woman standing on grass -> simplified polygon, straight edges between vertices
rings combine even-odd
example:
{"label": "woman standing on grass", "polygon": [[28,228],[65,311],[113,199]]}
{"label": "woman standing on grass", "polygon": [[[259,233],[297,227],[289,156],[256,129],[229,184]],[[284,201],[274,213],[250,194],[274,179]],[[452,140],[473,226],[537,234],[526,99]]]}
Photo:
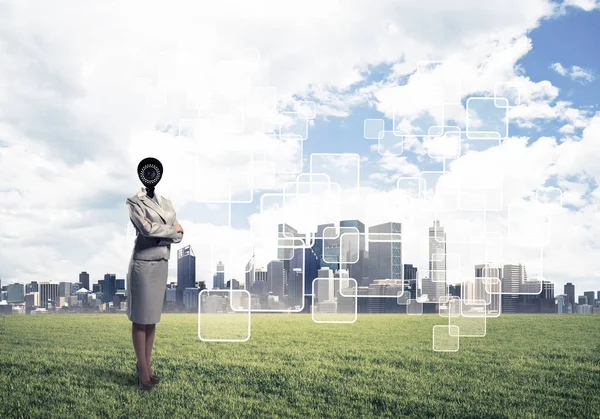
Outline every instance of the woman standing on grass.
{"label": "woman standing on grass", "polygon": [[183,230],[177,219],[170,200],[153,192],[163,174],[163,167],[159,160],[149,157],[139,163],[137,173],[144,186],[137,194],[127,198],[126,202],[128,206],[130,219],[136,229],[136,238],[127,273],[128,318],[132,321],[132,339],[137,361],[138,386],[144,390],[151,390],[160,380],[152,371],[150,363],[155,333],[155,326],[160,320],[167,279],[171,243],[180,243],[183,237]]}

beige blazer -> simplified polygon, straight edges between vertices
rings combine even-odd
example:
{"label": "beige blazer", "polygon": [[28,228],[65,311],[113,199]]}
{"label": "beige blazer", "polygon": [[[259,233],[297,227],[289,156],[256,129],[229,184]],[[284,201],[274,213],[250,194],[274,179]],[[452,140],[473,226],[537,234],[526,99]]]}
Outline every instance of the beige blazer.
{"label": "beige blazer", "polygon": [[155,193],[159,203],[158,204],[148,197],[144,186],[140,191],[126,200],[126,205],[128,206],[130,219],[136,229],[136,238],[134,248],[132,254],[132,259],[143,260],[157,260],[164,259],[169,260],[170,256],[170,244],[182,242],[183,234],[175,229],[174,225],[179,223],[176,217],[176,213],[170,200]]}

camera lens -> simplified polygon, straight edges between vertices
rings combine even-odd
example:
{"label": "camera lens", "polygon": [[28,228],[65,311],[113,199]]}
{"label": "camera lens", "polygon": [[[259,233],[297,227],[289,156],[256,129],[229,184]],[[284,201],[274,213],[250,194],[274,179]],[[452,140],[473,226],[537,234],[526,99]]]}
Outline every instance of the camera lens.
{"label": "camera lens", "polygon": [[155,179],[157,175],[157,172],[155,168],[151,166],[151,167],[146,168],[143,175],[147,180],[151,181]]}

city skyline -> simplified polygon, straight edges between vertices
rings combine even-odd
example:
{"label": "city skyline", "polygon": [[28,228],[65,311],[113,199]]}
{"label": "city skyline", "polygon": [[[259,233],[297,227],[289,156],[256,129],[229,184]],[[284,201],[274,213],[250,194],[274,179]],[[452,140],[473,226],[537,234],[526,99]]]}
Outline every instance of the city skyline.
{"label": "city skyline", "polygon": [[[475,277],[473,281],[449,282],[446,277],[447,239],[443,226],[436,218],[428,232],[428,276],[423,276],[413,264],[402,263],[402,251],[401,224],[390,222],[367,228],[369,240],[365,240],[365,225],[358,220],[341,220],[338,234],[331,234],[332,224],[318,225],[318,234],[312,247],[278,248],[278,259],[271,260],[266,267],[255,267],[254,256],[247,264],[244,282],[250,280],[249,287],[234,278],[225,279],[225,263],[218,261],[212,280],[212,290],[226,289],[225,283],[233,289],[247,289],[254,296],[267,297],[267,303],[253,300],[252,308],[258,310],[285,310],[289,307],[301,308],[303,303],[294,281],[305,281],[305,288],[303,298],[310,294],[309,283],[313,278],[354,278],[350,273],[360,273],[356,291],[370,289],[376,282],[380,288],[394,279],[401,280],[399,288],[426,304],[442,302],[444,298],[452,296],[473,301],[485,299],[490,313],[516,313],[533,304],[528,310],[547,312],[572,312],[579,306],[596,306],[595,295],[600,295],[600,290],[586,291],[575,300],[573,285],[569,283],[564,286],[567,301],[563,302],[562,294],[557,294],[555,303],[554,284],[550,281],[528,281],[526,266],[488,262],[473,265]],[[81,300],[84,284],[89,282],[89,274],[85,271],[79,274],[80,283],[46,281],[27,284],[9,284],[2,295],[7,297],[5,303],[25,301],[29,304],[62,301],[74,294]],[[195,277],[195,254],[189,245],[177,250],[178,279],[174,291],[171,283],[166,284],[165,304],[172,301],[186,308],[197,307],[198,291],[205,288],[206,281],[197,281]],[[125,281],[112,274],[106,274],[89,291],[100,296],[102,303],[121,304],[125,299]],[[316,266],[322,265],[316,276],[295,267],[305,265],[292,262],[299,254],[314,253],[315,248],[322,252]],[[334,304],[338,290],[344,288],[345,281],[321,282],[322,304]],[[308,238],[286,224],[280,224],[278,228],[280,239],[289,244],[289,238],[298,237],[305,243]],[[540,308],[539,299],[557,304],[556,311],[550,303]],[[342,249],[346,249],[345,255],[340,260]],[[357,234],[362,240],[350,239]],[[38,286],[40,290],[39,296],[35,295]],[[499,278],[496,283],[489,278]],[[299,245],[292,239],[293,246]]]}

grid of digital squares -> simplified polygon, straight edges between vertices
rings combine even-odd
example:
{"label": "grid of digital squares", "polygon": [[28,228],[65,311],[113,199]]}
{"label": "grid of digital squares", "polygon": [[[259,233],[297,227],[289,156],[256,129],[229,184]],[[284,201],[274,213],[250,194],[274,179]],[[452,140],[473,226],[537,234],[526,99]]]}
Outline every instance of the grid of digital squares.
{"label": "grid of digital squares", "polygon": [[[419,136],[432,145],[436,139],[445,142],[444,152],[435,151],[435,147],[427,147],[430,158],[457,158],[460,154],[461,137],[464,133],[468,139],[502,140],[508,137],[508,109],[519,105],[520,96],[517,88],[503,83],[496,83],[493,97],[472,97],[466,101],[466,133],[461,132],[458,126],[431,126],[426,135],[399,132],[395,130],[397,119],[394,110],[392,131],[385,131],[383,119],[365,119],[364,124],[364,138],[378,141],[378,153],[399,155],[403,153],[403,139],[407,136]],[[199,315],[198,330],[199,338],[204,341],[233,342],[244,342],[250,338],[251,326],[250,292],[243,290],[203,290],[199,295]],[[398,298],[398,304],[405,304],[409,315],[423,314],[422,302],[407,297],[403,290],[392,296],[356,295],[357,285],[355,278],[316,278],[312,285],[312,320],[317,323],[354,323],[357,318],[357,297]],[[485,337],[485,319],[489,316],[486,310],[488,304],[483,300],[470,301],[447,296],[440,299],[440,316],[449,318],[448,324],[433,326],[433,350],[438,351],[458,351],[460,337]],[[280,123],[277,134],[280,138],[293,137],[305,141],[308,137],[308,120],[316,117],[316,106],[314,102],[304,102],[304,112],[282,112],[305,122],[302,134],[284,132]],[[246,104],[258,100],[263,110],[266,103],[268,110],[265,114],[247,116],[273,116],[275,107],[275,88],[251,87],[250,100]],[[439,114],[443,122],[446,107],[460,105],[460,83],[450,86],[456,95],[448,92],[444,86],[436,86],[439,94],[433,105],[439,105]],[[494,108],[505,112],[496,114],[496,121],[486,126],[503,129],[484,129],[487,124],[472,124],[470,116],[477,115],[482,108],[494,112]],[[258,108],[250,106],[239,106],[241,122],[233,132],[243,132],[245,111]],[[166,99],[167,84],[159,76],[158,91],[161,97]],[[439,65],[445,62],[420,62],[417,67],[418,74],[432,64]],[[258,51],[248,50],[253,57],[249,61],[255,69],[260,58]],[[327,298],[339,288],[342,301],[334,303]],[[196,120],[180,120],[180,135],[187,125],[194,125]],[[499,91],[509,92],[508,96],[517,97],[511,106],[508,98],[500,96]],[[152,106],[166,106],[166,100],[162,100],[157,103],[147,103]],[[143,91],[149,93],[146,84]],[[231,310],[222,308],[227,304]],[[456,100],[446,100],[450,96]],[[329,185],[336,184],[329,180]],[[188,103],[194,102],[188,98]]]}

